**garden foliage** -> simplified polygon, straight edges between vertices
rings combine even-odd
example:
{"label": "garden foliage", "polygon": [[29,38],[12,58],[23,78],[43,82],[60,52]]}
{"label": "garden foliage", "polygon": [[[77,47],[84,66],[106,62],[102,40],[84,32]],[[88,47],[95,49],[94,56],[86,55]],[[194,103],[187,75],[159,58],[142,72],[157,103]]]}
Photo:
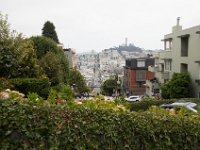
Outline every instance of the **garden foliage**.
{"label": "garden foliage", "polygon": [[[124,104],[127,106],[128,109],[129,107],[130,111],[145,111],[149,109],[149,107],[154,106],[159,106],[163,104],[167,104],[175,102],[180,100],[180,99],[167,99],[165,100],[145,100],[138,102],[133,102],[135,103],[129,102]],[[186,99],[181,99],[182,100],[188,101],[188,100],[195,103],[200,104],[200,99],[190,98],[189,99],[187,98],[188,99],[184,98]]]}
{"label": "garden foliage", "polygon": [[161,91],[162,98],[166,99],[177,98],[186,98],[191,97],[190,92],[191,91],[190,86],[190,75],[187,73],[175,73],[172,75],[172,79],[168,82],[161,86],[162,93]]}
{"label": "garden foliage", "polygon": [[84,107],[76,107],[74,108],[64,107],[60,105],[49,105],[45,103],[42,105],[33,104],[28,101],[17,101],[8,99],[6,100],[0,100],[0,149],[78,149],[106,149],[129,149],[133,150],[160,149],[168,149],[172,150],[183,149],[200,149],[200,117],[192,115],[188,117],[183,115],[174,115],[169,113],[165,110],[161,110],[157,108],[152,108],[154,111],[139,112],[116,111],[108,109],[100,109]]}
{"label": "garden foliage", "polygon": [[29,92],[33,92],[38,94],[39,95],[43,97],[47,97],[48,96],[50,84],[48,79],[46,78],[36,79],[38,78],[17,78],[13,79],[8,80],[14,85],[15,89],[27,95]]}

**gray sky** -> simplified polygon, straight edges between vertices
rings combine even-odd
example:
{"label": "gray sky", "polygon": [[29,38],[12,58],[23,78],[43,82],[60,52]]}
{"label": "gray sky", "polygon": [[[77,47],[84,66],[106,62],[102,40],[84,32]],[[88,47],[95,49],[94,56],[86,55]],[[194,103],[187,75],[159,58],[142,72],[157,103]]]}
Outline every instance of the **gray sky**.
{"label": "gray sky", "polygon": [[77,52],[82,52],[94,50],[98,51],[122,44],[127,36],[129,43],[134,43],[136,46],[147,49],[163,49],[163,44],[161,41],[164,35],[171,32],[171,27],[175,25],[177,17],[181,17],[181,25],[185,28],[195,26],[200,24],[200,0],[0,0],[0,11],[5,14],[8,14],[8,21],[11,25],[11,29],[15,29],[28,37],[34,35],[40,35],[42,31],[41,30],[44,24],[47,20],[51,21],[55,25],[59,40],[66,48],[68,47],[75,48]]}

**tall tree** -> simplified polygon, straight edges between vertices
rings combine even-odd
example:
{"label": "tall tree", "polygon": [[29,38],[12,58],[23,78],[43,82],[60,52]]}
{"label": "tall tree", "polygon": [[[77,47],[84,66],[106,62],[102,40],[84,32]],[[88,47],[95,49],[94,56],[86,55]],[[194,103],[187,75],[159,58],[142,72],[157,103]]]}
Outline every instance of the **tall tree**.
{"label": "tall tree", "polygon": [[69,74],[69,70],[68,61],[65,55],[63,50],[57,46],[56,42],[53,41],[53,40],[43,36],[35,36],[30,38],[33,41],[35,50],[36,50],[37,57],[44,72],[49,78],[52,84],[52,85],[56,85],[62,82],[67,83],[68,83]]}
{"label": "tall tree", "polygon": [[32,41],[26,39],[20,34],[16,32],[9,29],[9,24],[7,21],[7,16],[5,16],[0,13],[0,76],[7,77],[7,78],[22,77],[35,77],[39,76],[40,71],[39,70],[39,66],[38,66],[36,57],[35,52]]}
{"label": "tall tree", "polygon": [[5,39],[7,39],[10,35],[9,24],[7,20],[7,15],[4,15],[0,13],[0,40]]}
{"label": "tall tree", "polygon": [[40,59],[46,54],[48,53],[46,52],[50,52],[49,51],[54,53],[57,54],[61,52],[62,51],[63,51],[62,49],[57,46],[56,42],[53,41],[53,40],[43,36],[34,36],[30,38],[33,41],[34,45],[34,49],[36,50],[37,58]]}
{"label": "tall tree", "polygon": [[58,37],[56,31],[55,32],[55,27],[53,23],[49,21],[47,21],[46,23],[45,21],[44,27],[42,29],[42,35],[46,37],[50,38],[56,42],[57,43],[59,43]]}
{"label": "tall tree", "polygon": [[62,82],[64,82],[63,76],[64,72],[63,72],[59,57],[59,55],[57,55],[54,53],[49,51],[47,54],[42,57],[40,61],[40,65],[42,68],[45,74],[46,74],[50,81],[52,86],[54,86]]}

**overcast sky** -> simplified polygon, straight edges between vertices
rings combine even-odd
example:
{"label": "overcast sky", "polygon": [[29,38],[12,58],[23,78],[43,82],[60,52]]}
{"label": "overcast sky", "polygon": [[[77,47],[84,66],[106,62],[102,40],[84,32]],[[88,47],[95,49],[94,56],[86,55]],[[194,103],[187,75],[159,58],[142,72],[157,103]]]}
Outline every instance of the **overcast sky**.
{"label": "overcast sky", "polygon": [[181,17],[180,24],[185,28],[200,25],[200,0],[0,0],[0,11],[3,13],[8,15],[8,21],[11,25],[11,29],[14,29],[28,37],[35,35],[41,35],[41,30],[44,24],[47,20],[51,21],[55,25],[59,40],[63,43],[65,48],[70,47],[76,49],[77,52],[82,52],[94,50],[98,51],[125,43],[125,37],[127,37],[129,43],[133,43],[137,46],[146,49],[163,49],[163,44],[161,41],[164,35],[171,32],[171,27],[175,25],[177,17]]}

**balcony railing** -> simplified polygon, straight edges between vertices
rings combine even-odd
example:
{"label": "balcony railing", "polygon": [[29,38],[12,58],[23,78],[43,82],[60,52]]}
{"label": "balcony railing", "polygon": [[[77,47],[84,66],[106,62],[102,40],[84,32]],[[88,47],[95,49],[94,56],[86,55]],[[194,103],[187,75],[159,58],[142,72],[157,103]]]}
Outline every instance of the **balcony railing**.
{"label": "balcony railing", "polygon": [[163,59],[171,59],[172,57],[172,50],[165,50],[161,52],[160,53],[160,58]]}

